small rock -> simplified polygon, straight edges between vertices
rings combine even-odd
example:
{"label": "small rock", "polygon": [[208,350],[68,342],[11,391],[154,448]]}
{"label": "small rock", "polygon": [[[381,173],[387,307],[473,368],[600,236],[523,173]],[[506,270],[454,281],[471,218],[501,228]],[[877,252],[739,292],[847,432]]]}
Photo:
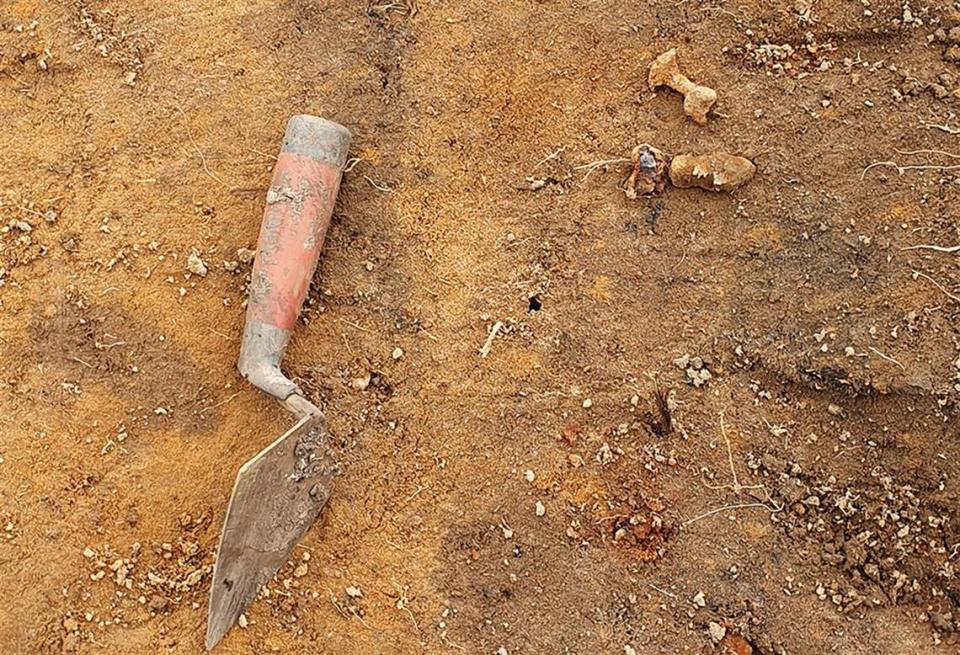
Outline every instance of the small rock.
{"label": "small rock", "polygon": [[359,377],[355,378],[351,381],[351,388],[362,391],[366,390],[369,386],[371,379],[371,374],[368,372],[363,375]]}
{"label": "small rock", "polygon": [[537,516],[540,517],[544,516],[546,512],[546,508],[542,502],[538,500],[535,505],[535,511]]}
{"label": "small rock", "polygon": [[248,620],[245,614],[241,613],[238,618],[238,624],[241,629],[246,629],[248,625]]}
{"label": "small rock", "polygon": [[79,248],[78,236],[72,233],[68,233],[61,236],[59,242],[62,248],[69,253],[74,253],[78,252]]}
{"label": "small rock", "polygon": [[533,482],[535,479],[535,474],[532,470],[528,470],[524,472],[524,479],[528,482]]}
{"label": "small rock", "polygon": [[789,467],[788,462],[770,453],[766,453],[761,456],[760,460],[763,467],[767,470],[773,473],[783,473],[787,471]]}
{"label": "small rock", "polygon": [[593,403],[593,401],[589,398],[583,399],[582,406],[584,409],[588,409],[592,407]]}
{"label": "small rock", "polygon": [[840,416],[842,413],[842,408],[836,404],[830,403],[827,408],[828,413],[834,416]]}
{"label": "small rock", "polygon": [[236,251],[236,256],[240,263],[245,264],[250,264],[254,260],[256,252],[248,248],[242,247]]}
{"label": "small rock", "polygon": [[302,563],[296,567],[293,572],[294,577],[301,578],[307,575],[308,571],[308,563]]}
{"label": "small rock", "polygon": [[708,626],[709,634],[711,638],[715,643],[719,643],[723,639],[726,634],[726,628],[718,623],[714,622],[710,622]]}
{"label": "small rock", "polygon": [[404,354],[403,348],[397,347],[393,350],[392,355],[392,359],[396,360],[400,359]]}
{"label": "small rock", "polygon": [[162,612],[167,609],[169,603],[168,599],[163,596],[156,594],[150,596],[147,606],[150,611],[157,613]]}
{"label": "small rock", "polygon": [[919,95],[924,88],[924,84],[919,79],[913,78],[908,78],[900,85],[900,92],[906,96],[914,96]]}
{"label": "small rock", "polygon": [[695,605],[702,608],[706,606],[706,602],[704,592],[700,591],[693,597],[692,601]]}
{"label": "small rock", "polygon": [[347,586],[345,591],[348,596],[352,598],[357,599],[362,598],[363,594],[360,588],[355,586]]}
{"label": "small rock", "polygon": [[198,252],[194,248],[191,252],[187,259],[187,267],[188,271],[201,277],[205,277],[208,272],[208,268],[201,258]]}
{"label": "small rock", "polygon": [[222,264],[224,269],[229,272],[235,272],[239,266],[239,262],[234,260],[224,260]]}
{"label": "small rock", "polygon": [[624,645],[624,655],[637,655],[637,652],[631,645],[628,644]]}
{"label": "small rock", "polygon": [[686,371],[688,382],[696,388],[706,385],[712,377],[711,373],[707,368],[696,369],[691,366]]}

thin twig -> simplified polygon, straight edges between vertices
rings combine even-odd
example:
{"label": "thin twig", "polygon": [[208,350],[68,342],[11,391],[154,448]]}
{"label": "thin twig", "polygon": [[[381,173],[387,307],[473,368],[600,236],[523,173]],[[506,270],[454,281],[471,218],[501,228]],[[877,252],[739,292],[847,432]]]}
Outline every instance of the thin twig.
{"label": "thin twig", "polygon": [[947,125],[933,124],[924,124],[929,129],[936,129],[944,132],[948,134],[955,135],[960,134],[960,129],[954,128]]}
{"label": "thin twig", "polygon": [[940,150],[924,149],[910,151],[898,150],[895,151],[900,154],[908,155],[925,154],[936,154],[955,159],[960,159],[960,155]]}
{"label": "thin twig", "polygon": [[879,166],[889,166],[895,168],[900,176],[905,172],[913,170],[934,170],[947,171],[960,169],[960,165],[911,165],[903,166],[892,161],[882,161],[873,163],[864,168],[861,176],[861,180],[865,179],[865,176],[868,171]]}
{"label": "thin twig", "polygon": [[869,346],[869,349],[882,358],[886,360],[899,366],[902,370],[906,370],[903,364],[891,357],[883,353],[879,350],[873,346]]}
{"label": "thin twig", "polygon": [[724,413],[722,410],[719,415],[720,419],[720,423],[721,433],[725,441],[731,473],[733,478],[733,488],[735,493],[739,493],[740,489],[740,486],[734,463],[731,444],[726,432],[724,418]]}
{"label": "thin twig", "polygon": [[370,331],[368,329],[356,323],[343,318],[339,318],[341,322],[354,328],[366,332]]}
{"label": "thin twig", "polygon": [[394,189],[384,185],[379,184],[372,179],[368,176],[364,175],[363,177],[377,190],[379,191],[388,193],[393,192]]}
{"label": "thin twig", "polygon": [[223,401],[212,406],[201,409],[199,413],[202,416],[206,412],[220,407],[228,403],[243,392],[238,392],[223,400]]}
{"label": "thin twig", "polygon": [[489,355],[492,345],[494,339],[502,328],[504,324],[498,319],[491,328],[486,340],[482,347],[479,350],[481,358],[485,358]]}
{"label": "thin twig", "polygon": [[419,326],[419,331],[424,334],[429,338],[434,341],[439,341],[439,338],[434,335],[430,332],[421,326],[420,328]]}
{"label": "thin twig", "polygon": [[726,432],[724,418],[724,412],[720,411],[720,424],[721,434],[725,442],[731,474],[733,480],[733,484],[711,485],[704,482],[703,485],[712,490],[726,489],[730,489],[736,494],[740,494],[743,490],[758,489],[763,489],[769,498],[769,494],[763,484],[755,485],[741,485],[736,472],[734,462],[731,443]]}
{"label": "thin twig", "polygon": [[684,528],[695,522],[721,512],[755,507],[767,509],[770,513],[777,513],[783,510],[783,506],[775,506],[771,507],[765,503],[759,502],[749,503],[729,505],[710,510],[685,521],[680,525]]}
{"label": "thin twig", "polygon": [[538,161],[533,167],[536,168],[550,160],[555,158],[559,155],[566,150],[566,146],[562,146],[544,158]]}
{"label": "thin twig", "polygon": [[630,163],[632,160],[628,158],[614,158],[616,159],[600,160],[574,167],[574,170],[587,170],[587,173],[583,176],[583,182],[598,168],[604,166],[625,163]]}
{"label": "thin twig", "polygon": [[943,253],[953,253],[960,252],[960,245],[946,247],[935,245],[921,244],[901,248],[902,251],[921,249],[930,250]]}
{"label": "thin twig", "polygon": [[359,157],[355,157],[347,160],[341,172],[345,173],[352,171],[363,159]]}
{"label": "thin twig", "polygon": [[938,289],[948,297],[956,302],[960,303],[960,297],[956,296],[946,289],[930,276],[922,272],[918,271],[913,271],[914,274],[918,276],[926,279],[934,285]]}
{"label": "thin twig", "polygon": [[676,595],[670,592],[660,588],[648,582],[648,586],[652,589],[670,598],[676,598]]}
{"label": "thin twig", "polygon": [[729,464],[733,480],[732,484],[713,486],[704,483],[709,489],[731,489],[734,493],[739,495],[743,490],[761,489],[768,499],[768,503],[758,502],[724,506],[705,512],[682,523],[683,527],[722,511],[753,507],[762,507],[773,513],[783,510],[783,505],[777,506],[764,484],[752,485],[741,485],[735,469],[731,443],[726,432],[724,416],[724,412],[720,411],[720,430],[726,445]]}
{"label": "thin twig", "polygon": [[260,151],[254,148],[247,148],[252,152],[266,158],[276,161],[279,158],[275,155],[274,155]]}

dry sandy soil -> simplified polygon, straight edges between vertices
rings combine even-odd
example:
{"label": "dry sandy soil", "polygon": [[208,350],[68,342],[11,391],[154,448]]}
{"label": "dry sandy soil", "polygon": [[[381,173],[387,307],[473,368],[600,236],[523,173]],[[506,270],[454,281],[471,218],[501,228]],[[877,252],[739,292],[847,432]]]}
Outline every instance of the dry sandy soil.
{"label": "dry sandy soil", "polygon": [[[394,4],[308,0],[3,0],[0,19],[0,653],[202,653],[210,572],[228,495],[238,467],[291,423],[281,408],[245,384],[235,370],[249,265],[235,253],[254,244],[275,154],[288,116],[307,112],[337,120],[353,130],[356,165],[345,178],[322,260],[286,365],[327,414],[343,471],[322,518],[217,653],[510,653],[896,654],[960,652],[960,429],[960,253],[911,246],[960,244],[960,65],[960,6],[947,0],[608,1],[568,0]],[[629,165],[582,166],[624,157],[641,141],[674,153],[728,150],[754,159],[758,175],[734,195],[668,188],[660,197],[628,200],[619,188]],[[650,61],[673,46],[689,76],[719,90],[716,113],[704,128],[684,117],[678,94],[645,86]],[[186,270],[194,249],[210,267],[202,278]],[[654,398],[663,390],[672,417],[669,431]],[[477,352],[500,321],[486,359]]]}

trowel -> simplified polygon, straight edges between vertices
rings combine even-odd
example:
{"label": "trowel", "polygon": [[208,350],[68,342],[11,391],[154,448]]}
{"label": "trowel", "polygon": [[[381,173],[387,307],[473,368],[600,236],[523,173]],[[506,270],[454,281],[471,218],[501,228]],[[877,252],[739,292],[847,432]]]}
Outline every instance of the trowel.
{"label": "trowel", "polygon": [[211,650],[226,634],[264,583],[271,580],[302,536],[315,521],[329,497],[336,466],[330,453],[324,415],[279,368],[315,271],[336,198],[352,134],[338,123],[307,115],[297,115],[289,120],[266,200],[253,268],[238,368],[244,379],[276,399],[293,415],[293,426],[240,468],[227,509],[216,558],[209,601],[206,647]]}

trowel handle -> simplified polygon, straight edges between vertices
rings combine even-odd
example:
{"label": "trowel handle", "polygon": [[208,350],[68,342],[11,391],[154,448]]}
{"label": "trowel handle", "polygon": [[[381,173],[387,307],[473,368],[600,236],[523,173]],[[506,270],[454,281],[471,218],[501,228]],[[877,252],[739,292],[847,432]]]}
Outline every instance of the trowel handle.
{"label": "trowel handle", "polygon": [[281,372],[280,363],[313,277],[334,206],[351,137],[350,132],[339,124],[313,116],[297,115],[289,120],[280,154],[277,159],[263,217],[252,274],[245,326],[238,367],[242,375],[258,388],[283,401],[295,394],[302,395],[300,389]]}

